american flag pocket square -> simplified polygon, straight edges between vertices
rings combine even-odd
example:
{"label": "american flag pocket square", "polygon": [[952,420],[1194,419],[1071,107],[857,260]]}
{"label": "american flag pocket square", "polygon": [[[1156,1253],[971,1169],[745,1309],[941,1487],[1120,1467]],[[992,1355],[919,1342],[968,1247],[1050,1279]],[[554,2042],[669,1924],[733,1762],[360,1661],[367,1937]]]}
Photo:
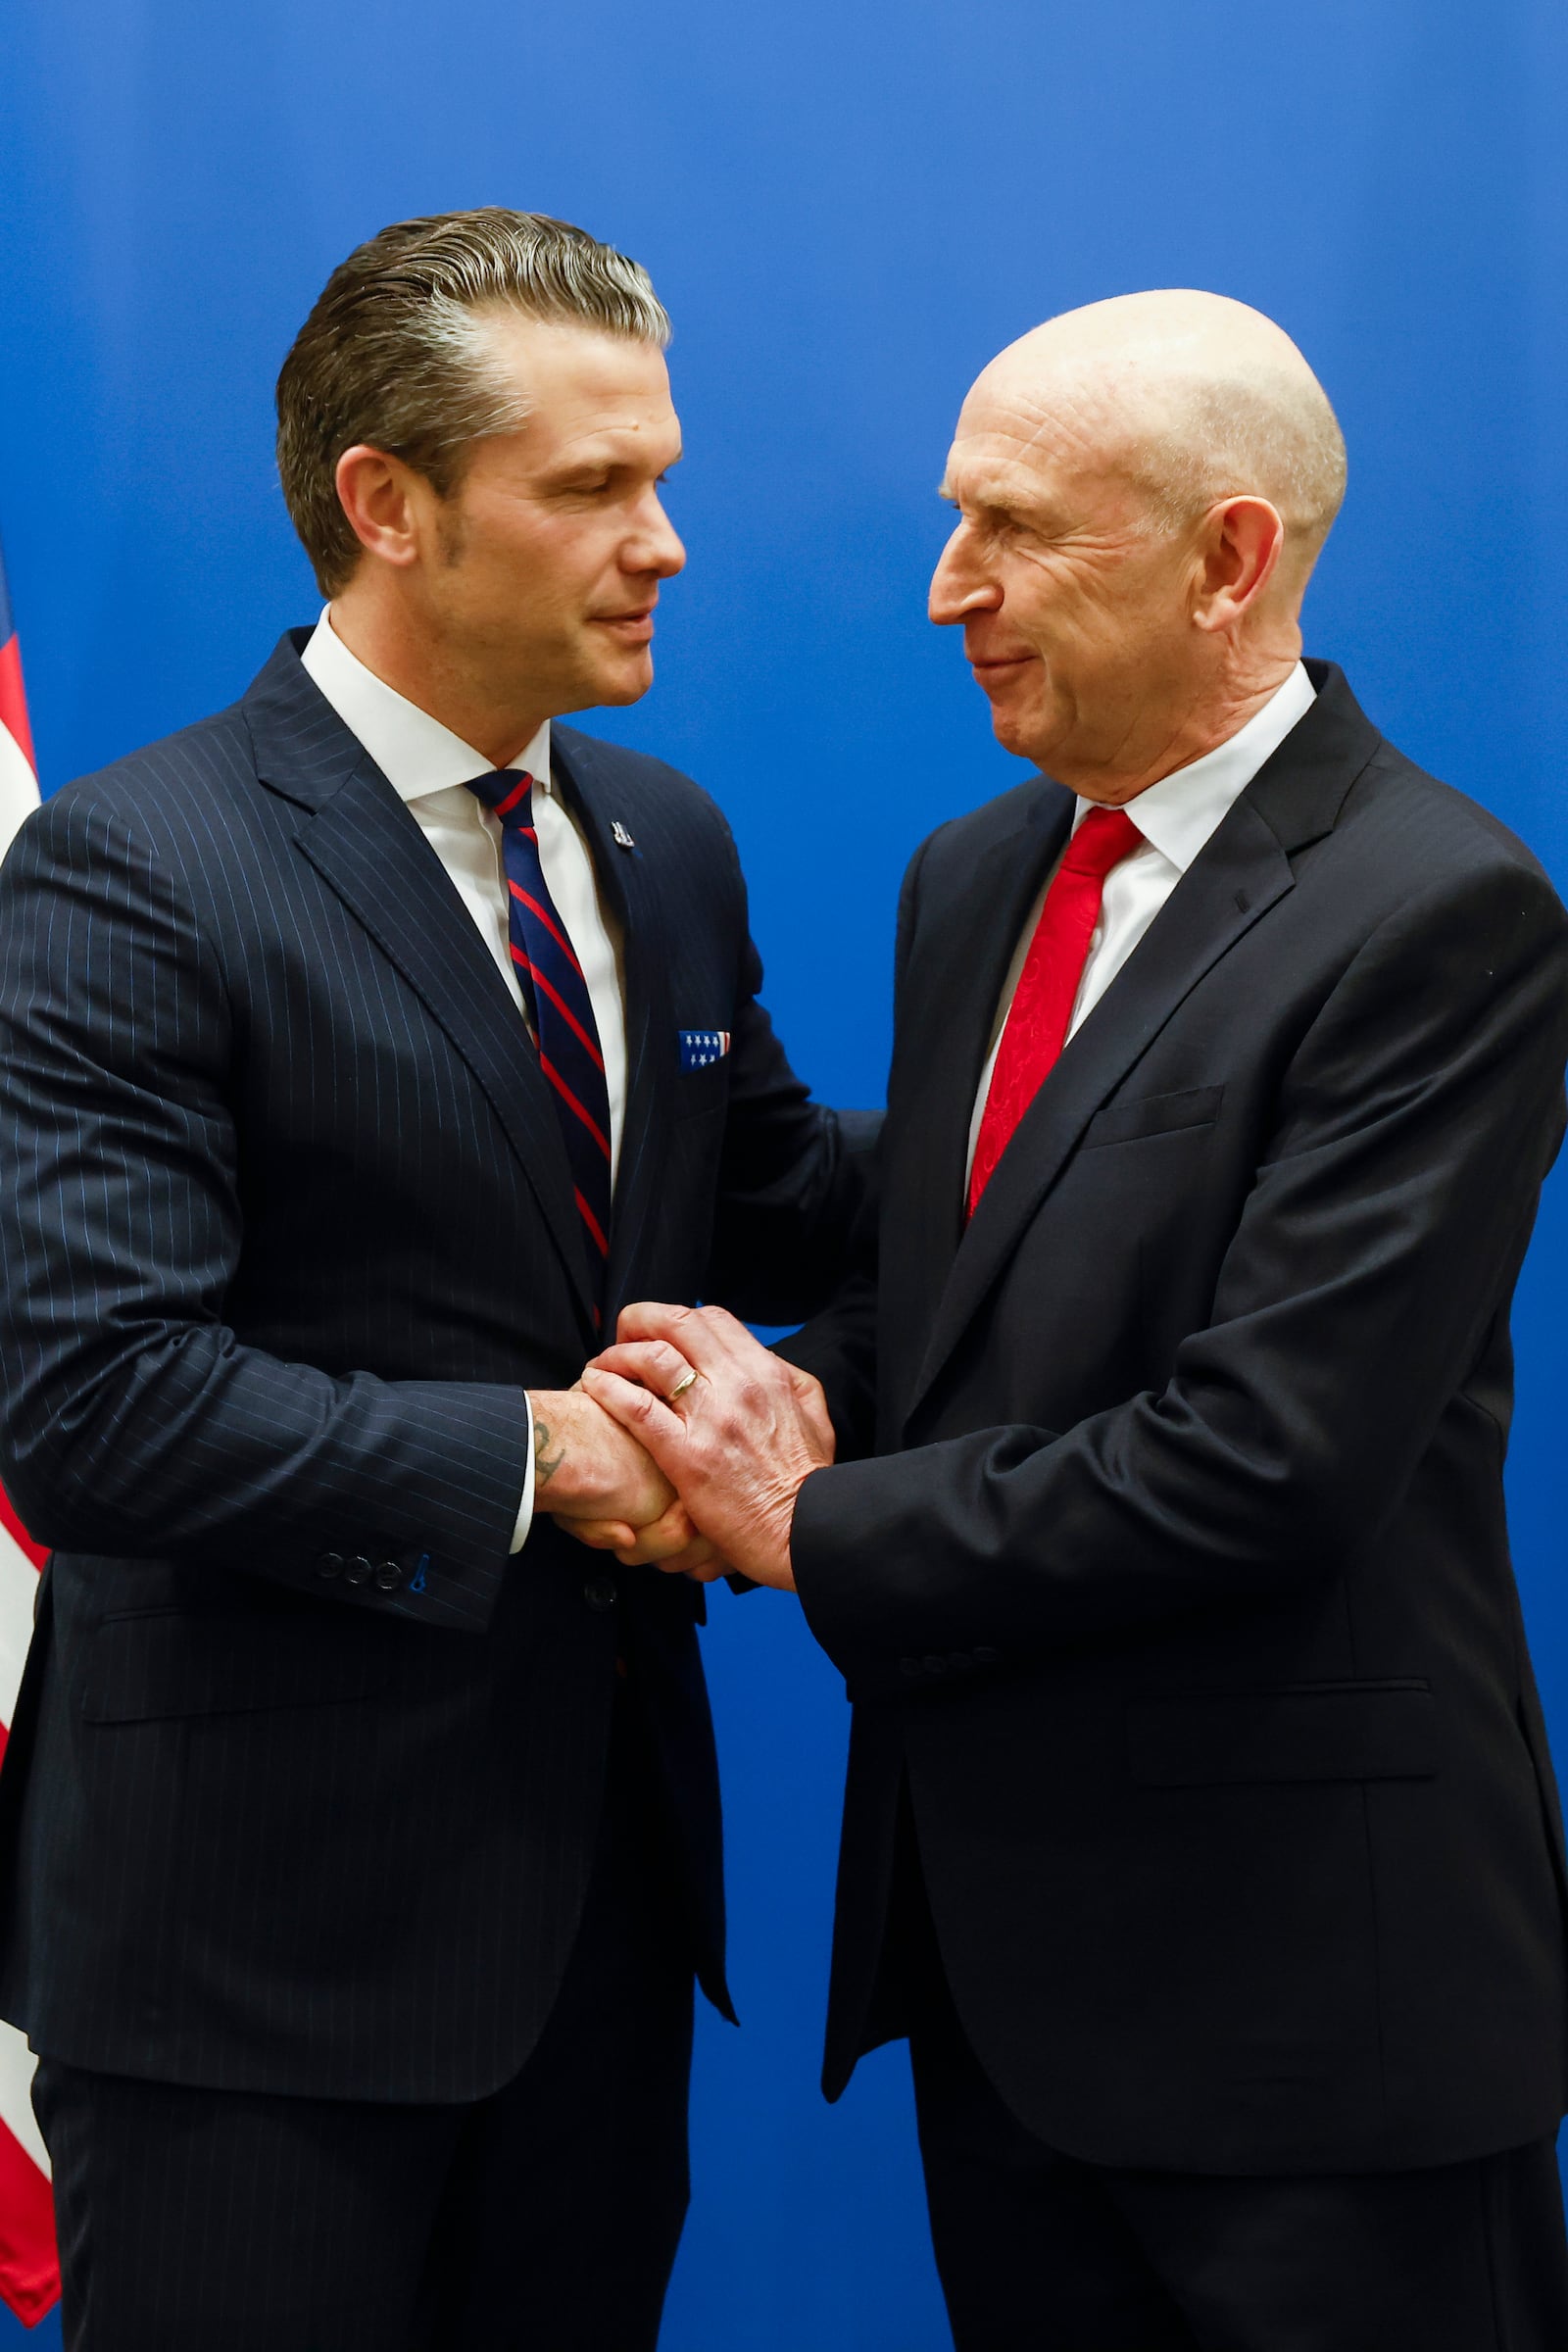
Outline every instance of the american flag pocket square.
{"label": "american flag pocket square", "polygon": [[730,1050],[731,1032],[713,1029],[710,1030],[682,1030],[678,1033],[682,1071],[689,1072],[704,1068],[727,1055]]}

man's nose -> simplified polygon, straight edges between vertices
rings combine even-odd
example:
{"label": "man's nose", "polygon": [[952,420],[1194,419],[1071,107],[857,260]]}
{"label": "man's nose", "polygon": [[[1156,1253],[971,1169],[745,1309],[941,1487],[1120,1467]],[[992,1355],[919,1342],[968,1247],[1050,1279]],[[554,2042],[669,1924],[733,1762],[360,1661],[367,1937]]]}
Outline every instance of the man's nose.
{"label": "man's nose", "polygon": [[1001,586],[989,578],[977,560],[969,524],[960,521],[950,537],[937,564],[928,596],[928,616],[937,626],[960,623],[977,611],[997,609],[1001,602]]}
{"label": "man's nose", "polygon": [[661,578],[672,577],[685,566],[686,551],[657,496],[651,493],[638,517],[637,527],[622,557],[623,567],[629,572],[654,573]]}

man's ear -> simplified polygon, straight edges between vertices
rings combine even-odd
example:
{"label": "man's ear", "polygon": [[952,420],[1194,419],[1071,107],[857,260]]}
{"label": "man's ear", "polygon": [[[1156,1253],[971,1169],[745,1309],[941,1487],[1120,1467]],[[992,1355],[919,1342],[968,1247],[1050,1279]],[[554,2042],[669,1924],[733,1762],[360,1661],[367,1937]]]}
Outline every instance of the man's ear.
{"label": "man's ear", "polygon": [[418,490],[420,478],[402,460],[368,445],[356,444],[341,455],[335,470],[337,494],[347,519],[365,550],[395,567],[406,568],[419,560]]}
{"label": "man's ear", "polygon": [[1285,524],[1277,509],[1264,498],[1244,494],[1215,504],[1203,520],[1200,545],[1200,564],[1193,616],[1198,627],[1216,632],[1231,628],[1263,594],[1278,568],[1285,542]]}

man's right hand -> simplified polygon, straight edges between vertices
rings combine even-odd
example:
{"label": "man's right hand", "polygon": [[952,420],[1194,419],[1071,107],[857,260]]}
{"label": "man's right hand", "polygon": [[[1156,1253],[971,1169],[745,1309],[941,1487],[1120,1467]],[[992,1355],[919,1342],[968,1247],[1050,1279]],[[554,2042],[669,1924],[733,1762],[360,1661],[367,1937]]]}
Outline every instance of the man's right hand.
{"label": "man's right hand", "polygon": [[636,1550],[644,1531],[658,1527],[657,1550],[645,1558],[681,1550],[695,1536],[672,1488],[641,1445],[579,1387],[565,1392],[530,1391],[534,1435],[534,1497],[536,1510],[548,1512],[570,1534],[592,1527],[598,1547]]}

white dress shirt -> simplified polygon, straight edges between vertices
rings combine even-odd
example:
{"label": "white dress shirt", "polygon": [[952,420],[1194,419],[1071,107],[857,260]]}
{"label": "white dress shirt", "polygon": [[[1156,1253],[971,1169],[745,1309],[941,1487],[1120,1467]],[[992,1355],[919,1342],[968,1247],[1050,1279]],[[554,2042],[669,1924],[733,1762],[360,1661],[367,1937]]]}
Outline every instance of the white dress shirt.
{"label": "white dress shirt", "polygon": [[[1145,837],[1144,845],[1111,869],[1104,883],[1100,918],[1094,931],[1067,1032],[1070,1040],[1117,976],[1182,878],[1236,801],[1315,700],[1315,690],[1299,662],[1278,691],[1235,735],[1196,760],[1146,788],[1126,805],[1126,812]],[[1000,998],[991,1044],[971,1116],[965,1174],[966,1197],[980,1127],[1005,1023],[1054,868],[1025,922]],[[1073,821],[1073,832],[1096,804],[1080,798]]]}
{"label": "white dress shirt", "polygon": [[[524,1018],[524,1001],[511,955],[509,899],[499,820],[466,786],[495,764],[367,668],[335,633],[324,611],[301,658],[304,668],[402,799],[440,860]],[[525,769],[536,779],[532,807],[542,871],[584,974],[604,1057],[613,1183],[618,1163],[625,1109],[626,1029],[619,941],[601,905],[590,853],[565,803],[554,790],[550,766],[550,721],[546,721],[513,766]],[[533,1503],[533,1419],[530,1400],[525,1485],[511,1549],[519,1551],[531,1526]]]}

